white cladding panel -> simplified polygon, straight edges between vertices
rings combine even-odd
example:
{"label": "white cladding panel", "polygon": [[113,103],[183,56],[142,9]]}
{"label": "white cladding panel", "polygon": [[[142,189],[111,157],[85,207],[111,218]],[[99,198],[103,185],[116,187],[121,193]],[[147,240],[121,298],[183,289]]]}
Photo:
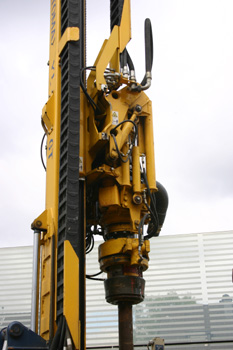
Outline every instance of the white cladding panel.
{"label": "white cladding panel", "polygon": [[33,247],[29,246],[27,247],[3,248],[0,249],[0,329],[2,328],[11,322],[17,320],[29,327],[30,326],[31,312],[31,297],[32,277]]}
{"label": "white cladding panel", "polygon": [[[167,343],[224,340],[233,340],[233,306],[232,302],[233,292],[232,278],[233,258],[233,231],[221,232],[166,236],[150,239],[151,247],[149,269],[144,274],[146,285],[145,291],[146,295],[144,303],[134,306],[134,344],[147,344],[149,340],[157,336],[164,338]],[[117,307],[106,304],[104,296],[103,282],[96,282],[87,280],[87,342],[88,346],[109,345],[118,345]],[[89,274],[98,272],[97,253],[96,247],[87,258],[87,270]],[[233,342],[226,344],[219,344],[187,345],[189,349],[232,349]],[[174,350],[187,348],[179,346],[171,346]]]}
{"label": "white cladding panel", "polygon": [[[233,293],[232,275],[233,261],[233,231],[221,232],[166,236],[151,239],[150,265],[149,270],[143,274],[146,281],[146,296],[144,302],[134,307],[134,342],[138,344],[145,344],[151,339],[157,336],[164,338],[167,343],[183,342],[233,340],[233,305],[232,301]],[[0,248],[0,328],[14,320],[19,320],[29,327],[30,323],[31,293],[32,265],[33,247]],[[112,346],[118,344],[118,320],[117,307],[106,303],[103,281],[87,280],[87,346]],[[98,248],[99,242],[96,242],[94,250],[87,257],[87,274],[94,274],[99,271],[98,256]],[[233,349],[233,343],[228,344],[196,345],[166,347],[176,350],[181,349]],[[105,278],[105,274],[101,274],[98,278]]]}

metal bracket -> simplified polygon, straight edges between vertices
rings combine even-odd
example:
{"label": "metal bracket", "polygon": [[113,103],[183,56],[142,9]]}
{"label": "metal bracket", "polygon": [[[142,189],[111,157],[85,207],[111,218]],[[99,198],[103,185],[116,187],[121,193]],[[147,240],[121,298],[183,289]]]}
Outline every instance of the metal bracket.
{"label": "metal bracket", "polygon": [[[39,230],[42,232],[47,232],[48,230],[48,223],[53,223],[53,225],[54,227],[54,223],[52,216],[52,210],[51,208],[45,210],[33,221],[31,225],[31,229],[35,230]],[[53,227],[51,233],[53,235],[54,229],[55,228]]]}
{"label": "metal bracket", "polygon": [[77,27],[67,27],[58,44],[58,53],[59,57],[64,48],[67,42],[72,41],[78,41],[80,37],[79,34],[79,28]]}
{"label": "metal bracket", "polygon": [[54,93],[53,93],[45,105],[42,111],[42,116],[41,120],[42,126],[46,134],[51,134],[52,130],[53,132],[54,116],[54,101],[55,103]]}
{"label": "metal bracket", "polygon": [[[104,77],[105,68],[106,69],[108,64],[110,63],[111,68],[118,72],[119,68],[119,55],[125,48],[127,44],[131,38],[131,33],[130,10],[130,0],[125,0],[124,4],[120,26],[114,26],[108,41],[105,44],[100,55],[97,59],[95,64],[96,66],[96,84],[97,90],[101,91],[103,85],[107,84]],[[118,58],[116,60],[116,54]]]}

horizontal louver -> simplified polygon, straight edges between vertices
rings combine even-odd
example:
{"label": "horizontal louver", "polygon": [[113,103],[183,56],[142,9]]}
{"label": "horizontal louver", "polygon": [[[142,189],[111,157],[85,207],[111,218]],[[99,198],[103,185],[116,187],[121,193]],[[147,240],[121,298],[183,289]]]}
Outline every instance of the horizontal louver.
{"label": "horizontal louver", "polygon": [[13,321],[20,321],[28,327],[30,326],[31,316],[31,298],[32,278],[33,248],[30,246],[28,247],[4,248],[0,249],[0,329],[6,326]]}
{"label": "horizontal louver", "polygon": [[[233,259],[233,231],[223,232],[158,237],[151,240],[150,266],[148,271],[143,274],[146,281],[146,297],[144,302],[134,307],[134,344],[147,344],[149,340],[157,336],[164,338],[166,343],[166,349],[181,350],[207,350],[233,349],[233,343],[224,342],[233,338],[233,305],[232,301],[233,291],[232,277]],[[2,328],[14,320],[19,320],[29,327],[30,323],[31,291],[32,265],[32,247],[20,247],[16,248],[0,248],[0,327]],[[103,282],[87,280],[87,348],[95,348],[106,349],[118,346],[118,322],[117,307],[106,303]],[[99,270],[97,249],[100,242],[96,242],[94,250],[87,257],[87,275],[96,274]],[[97,278],[105,278],[105,274],[101,274]],[[174,345],[174,343],[185,343],[185,345]],[[139,350],[146,347],[134,347]],[[192,343],[203,342],[203,344],[190,344]]]}
{"label": "horizontal louver", "polygon": [[[155,337],[160,337],[165,339],[166,344],[201,342],[208,342],[201,345],[165,346],[172,349],[232,349],[232,343],[207,344],[214,341],[224,341],[233,339],[233,306],[232,302],[233,292],[232,277],[233,259],[233,231],[223,232],[168,236],[162,236],[151,240],[150,266],[148,271],[143,274],[146,281],[146,297],[144,302],[134,307],[134,344],[147,344],[149,340]],[[118,345],[117,307],[105,303],[103,282],[87,281],[87,347],[114,345]],[[95,249],[87,258],[87,266],[89,274],[97,272],[97,250]]]}

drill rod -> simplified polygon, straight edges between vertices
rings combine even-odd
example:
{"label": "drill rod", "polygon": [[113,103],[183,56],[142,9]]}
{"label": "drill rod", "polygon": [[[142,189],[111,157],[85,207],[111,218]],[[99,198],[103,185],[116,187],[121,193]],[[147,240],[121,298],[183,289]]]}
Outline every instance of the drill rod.
{"label": "drill rod", "polygon": [[133,335],[132,308],[132,304],[129,302],[119,302],[118,307],[119,327],[119,350],[132,350],[134,349],[133,344]]}

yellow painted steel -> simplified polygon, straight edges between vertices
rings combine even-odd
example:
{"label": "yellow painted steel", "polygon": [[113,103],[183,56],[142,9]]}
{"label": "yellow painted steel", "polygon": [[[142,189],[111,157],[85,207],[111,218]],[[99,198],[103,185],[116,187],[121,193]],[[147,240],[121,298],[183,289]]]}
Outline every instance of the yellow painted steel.
{"label": "yellow painted steel", "polygon": [[130,7],[130,0],[125,0],[123,8],[122,13],[121,21],[119,29],[119,37],[120,35],[119,42],[119,47],[120,53],[124,50],[127,44],[131,38],[131,26]]}
{"label": "yellow painted steel", "polygon": [[96,85],[98,90],[102,90],[102,86],[106,84],[106,82],[104,78],[104,72],[108,64],[112,58],[119,46],[119,31],[117,26],[116,25],[113,29],[109,39],[106,44],[104,49],[96,65]]}
{"label": "yellow painted steel", "polygon": [[113,206],[120,206],[120,197],[118,189],[116,184],[113,184],[115,185],[105,187],[101,187],[99,190],[99,202],[100,208],[108,207]]}
{"label": "yellow painted steel", "polygon": [[79,39],[79,28],[75,27],[67,27],[64,33],[59,42],[58,47],[58,54],[60,55],[65,46],[67,42],[74,41],[78,41]]}
{"label": "yellow painted steel", "polygon": [[54,116],[55,118],[54,112],[55,108],[54,101],[54,93],[53,93],[46,104],[45,105],[42,111],[42,118],[41,123],[42,121],[42,126],[46,134],[50,134],[52,132],[54,125]]}
{"label": "yellow painted steel", "polygon": [[131,38],[131,32],[130,9],[130,0],[125,0],[124,3],[122,14],[121,22],[120,26],[114,26],[114,27],[108,40],[104,44],[98,58],[95,63],[96,69],[96,84],[97,90],[102,90],[102,88],[106,83],[104,76],[104,72],[110,62],[110,67],[119,73],[119,55],[125,48],[127,44]]}
{"label": "yellow painted steel", "polygon": [[64,292],[65,296],[64,301],[64,309],[63,313],[66,318],[70,333],[71,333],[74,344],[76,349],[80,349],[80,338],[79,315],[79,260],[69,241],[65,241],[64,244]]}
{"label": "yellow painted steel", "polygon": [[[127,163],[122,163],[122,167],[121,165],[122,171],[122,180],[121,182],[122,186],[126,186],[129,187],[131,186],[130,179],[130,166],[129,162],[125,162]],[[123,153],[126,154],[128,150],[128,146],[125,144],[122,149]]]}
{"label": "yellow painted steel", "polygon": [[52,274],[52,268],[51,270],[53,253],[52,250],[52,240],[50,236],[44,240],[42,247],[42,263],[41,270],[42,268],[41,291],[41,296],[40,327],[40,333],[47,341],[52,335],[50,334],[51,330],[49,326],[50,324],[50,314],[54,307],[51,303],[53,297],[52,292],[51,286],[51,282],[54,281],[54,277]]}
{"label": "yellow painted steel", "polygon": [[[100,223],[96,221],[96,225],[100,224],[105,226],[108,232],[123,231],[129,231],[137,234],[140,221],[147,211],[146,207],[142,201],[145,184],[141,182],[140,157],[145,155],[146,161],[146,168],[150,189],[152,192],[157,190],[155,178],[153,130],[151,101],[144,92],[132,92],[126,87],[118,91],[114,91],[106,96],[104,101],[106,108],[101,129],[98,124],[100,122],[90,110],[88,122],[87,120],[85,139],[87,148],[85,162],[88,185],[98,187],[100,210],[102,213]],[[115,125],[127,120],[135,121],[138,128],[138,144],[132,148],[132,181],[130,178],[130,167],[129,162],[119,162],[119,157],[111,132]],[[128,141],[134,132],[134,125],[130,122],[126,122],[116,129],[116,139],[119,150],[125,155],[129,149]],[[92,165],[99,153],[101,149],[105,149],[107,159],[103,157],[101,166],[93,169]],[[132,112],[129,119],[129,111],[134,111],[137,106],[141,107],[140,112]],[[111,183],[106,191],[106,182]],[[91,73],[93,79],[95,71]],[[146,201],[150,202],[149,196]]]}
{"label": "yellow painted steel", "polygon": [[[142,271],[148,268],[149,241],[145,241],[140,245],[138,234],[139,223],[148,211],[142,200],[146,186],[141,180],[140,159],[144,155],[146,159],[146,169],[150,190],[156,191],[156,184],[154,160],[152,109],[151,101],[144,92],[130,90],[131,82],[121,76],[118,85],[127,85],[116,91],[107,91],[102,87],[106,85],[104,73],[108,66],[112,68],[119,73],[119,55],[123,51],[131,36],[130,21],[130,0],[125,0],[122,14],[121,25],[114,27],[109,39],[105,41],[95,62],[96,70],[91,71],[87,83],[87,91],[96,104],[100,105],[101,112],[95,113],[83,92],[81,92],[80,109],[80,176],[86,179],[87,191],[94,189],[97,193],[99,216],[91,219],[91,224],[100,225],[104,228],[107,234],[129,232],[131,238],[124,238],[110,239],[100,246],[99,257],[101,267],[105,272],[108,266],[120,264],[139,267]],[[34,220],[32,226],[43,231],[41,240],[42,254],[41,293],[40,303],[41,307],[40,333],[46,340],[50,340],[56,327],[56,296],[53,292],[54,287],[56,291],[56,251],[52,248],[57,246],[58,215],[59,171],[61,82],[60,55],[67,41],[79,41],[79,28],[67,28],[61,39],[60,32],[60,1],[51,0],[49,78],[49,92],[48,101],[42,110],[42,125],[47,135],[46,210]],[[64,313],[76,349],[80,349],[79,298],[79,262],[77,256],[69,242],[64,241]],[[120,151],[125,159],[132,146],[132,169],[129,161],[122,162],[119,156]],[[133,146],[133,140],[135,136],[135,127],[129,120],[134,122],[137,126],[138,132],[137,144]],[[115,137],[119,150],[118,151],[111,132],[114,127]],[[147,201],[150,201],[147,193]]]}
{"label": "yellow painted steel", "polygon": [[[41,282],[40,305],[40,333],[43,338],[52,341],[57,327],[56,320],[56,300],[57,280],[57,250],[58,216],[59,172],[60,144],[60,126],[61,104],[61,79],[60,56],[67,42],[79,40],[79,28],[67,28],[62,37],[60,25],[61,21],[61,1],[50,0],[50,41],[49,64],[49,77],[48,100],[42,111],[42,125],[47,137],[46,188],[46,210],[34,220],[32,224],[33,228],[43,231],[41,241]],[[79,262],[76,254],[68,241],[64,241],[64,287],[63,296],[64,300],[63,313],[66,319],[72,339],[76,349],[80,349],[80,335],[79,306]],[[84,141],[83,132],[85,125],[84,119],[86,104],[83,94],[81,92],[80,139],[80,176],[84,176]],[[85,325],[81,326],[85,329]]]}
{"label": "yellow painted steel", "polygon": [[[47,135],[46,189],[46,210],[33,221],[32,227],[43,230],[41,243],[42,251],[41,291],[41,301],[40,334],[47,340],[52,339],[54,330],[56,329],[56,292],[52,294],[52,290],[56,290],[56,266],[55,251],[52,252],[52,236],[54,236],[54,247],[58,246],[57,245],[58,215],[59,172],[60,122],[61,88],[61,80],[60,55],[65,45],[69,41],[75,41],[79,40],[79,28],[67,28],[61,39],[60,18],[60,1],[50,0],[50,41],[49,64],[49,98],[42,111],[42,125]],[[66,310],[67,322],[73,324],[74,321],[66,300]],[[76,327],[75,330],[75,337],[72,333],[76,344],[78,335]],[[75,296],[77,293],[77,284],[72,290]],[[76,323],[78,315],[76,312]],[[68,316],[71,315],[71,320]],[[65,275],[67,278],[67,271]],[[68,291],[69,287],[65,289]]]}
{"label": "yellow painted steel", "polygon": [[[120,133],[119,131],[116,137],[116,139],[119,150],[121,150],[123,146],[124,145],[125,145],[131,132],[133,128],[133,125],[130,123],[125,123],[122,128]],[[116,151],[114,142],[112,142],[110,148],[110,157],[114,159],[114,158],[118,157],[117,151]],[[131,116],[130,120],[134,122],[135,121],[137,117],[137,113],[135,113]]]}
{"label": "yellow painted steel", "polygon": [[[49,65],[49,98],[42,112],[42,125],[47,135],[46,189],[46,210],[38,218],[34,220],[34,223],[43,222],[39,228],[43,228],[47,230],[43,235],[41,243],[42,251],[41,293],[41,301],[40,334],[47,340],[51,339],[54,334],[52,334],[55,328],[56,310],[56,295],[52,292],[56,286],[56,279],[53,272],[56,271],[56,262],[54,258],[55,254],[52,250],[57,243],[58,202],[59,164],[60,123],[60,94],[61,82],[59,60],[59,50],[58,50],[60,38],[60,1],[51,0],[50,5],[50,42]],[[52,243],[54,235],[54,246]]]}
{"label": "yellow painted steel", "polygon": [[134,194],[140,194],[141,192],[141,181],[140,162],[140,157],[139,148],[140,147],[136,146],[134,148],[133,146],[132,157],[132,180],[133,190]]}
{"label": "yellow painted steel", "polygon": [[147,118],[145,118],[145,136],[146,134],[145,140],[145,144],[146,164],[147,175],[149,186],[152,190],[156,190],[155,169],[154,147],[153,128],[152,109],[152,105],[151,100],[148,104],[149,114]]}
{"label": "yellow painted steel", "polygon": [[135,238],[119,238],[117,239],[112,239],[105,242],[99,246],[99,260],[101,269],[106,272],[110,266],[122,265],[135,266],[141,267],[145,271],[148,267],[148,262],[149,258],[148,254],[150,251],[150,244],[148,240],[143,242],[141,252],[144,257],[143,260],[139,253],[139,240]]}

